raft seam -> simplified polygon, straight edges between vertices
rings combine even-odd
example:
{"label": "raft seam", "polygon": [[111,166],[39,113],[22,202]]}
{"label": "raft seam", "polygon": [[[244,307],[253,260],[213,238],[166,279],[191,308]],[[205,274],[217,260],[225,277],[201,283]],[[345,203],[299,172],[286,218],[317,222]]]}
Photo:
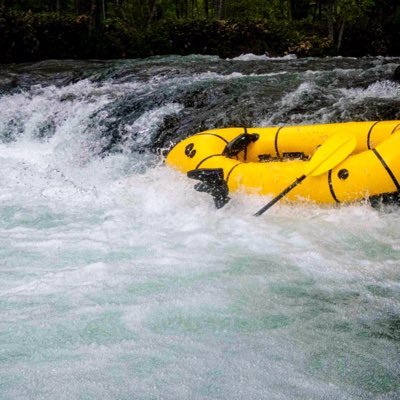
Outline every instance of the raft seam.
{"label": "raft seam", "polygon": [[332,178],[332,168],[328,173],[328,183],[330,191],[331,194],[336,203],[340,203],[340,202],[336,196],[333,185]]}
{"label": "raft seam", "polygon": [[221,154],[215,154],[208,156],[201,161],[200,162],[196,167],[195,169],[199,169],[199,168],[201,165],[202,164],[207,160],[214,157],[224,157],[225,159],[225,156]]}
{"label": "raft seam", "polygon": [[371,149],[370,141],[373,128],[380,122],[382,121],[376,121],[370,128],[367,135],[367,147],[370,151]]}
{"label": "raft seam", "polygon": [[278,141],[278,137],[280,132],[283,128],[283,126],[282,126],[280,127],[279,127],[275,135],[274,143],[275,147],[276,154],[279,159],[282,159],[280,153],[279,154]]}
{"label": "raft seam", "polygon": [[387,171],[393,182],[396,187],[397,191],[400,191],[400,185],[392,171],[383,158],[376,149],[372,149],[373,152],[379,160],[385,169]]}

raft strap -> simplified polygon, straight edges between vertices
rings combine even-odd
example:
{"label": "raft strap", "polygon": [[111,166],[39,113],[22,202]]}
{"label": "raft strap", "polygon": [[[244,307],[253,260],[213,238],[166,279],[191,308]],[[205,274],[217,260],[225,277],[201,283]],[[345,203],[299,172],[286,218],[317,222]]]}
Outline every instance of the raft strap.
{"label": "raft strap", "polygon": [[229,191],[228,186],[226,182],[223,178],[224,176],[222,168],[205,168],[201,169],[197,169],[193,170],[187,172],[187,176],[192,179],[201,181],[195,185],[194,188],[196,191],[203,192],[210,194],[213,198],[215,205],[217,209],[221,208],[228,203],[230,199],[228,195]]}
{"label": "raft strap", "polygon": [[247,129],[245,129],[245,133],[241,134],[240,135],[236,137],[228,143],[223,151],[222,155],[229,157],[233,157],[237,156],[237,154],[244,150],[246,150],[248,145],[253,142],[257,141],[259,139],[259,135],[256,133],[251,134],[247,133]]}
{"label": "raft strap", "polygon": [[400,184],[396,178],[396,177],[393,172],[390,168],[389,166],[378,151],[376,149],[372,149],[373,152],[379,160],[384,168],[386,170],[393,182],[396,187],[397,191],[400,192]]}

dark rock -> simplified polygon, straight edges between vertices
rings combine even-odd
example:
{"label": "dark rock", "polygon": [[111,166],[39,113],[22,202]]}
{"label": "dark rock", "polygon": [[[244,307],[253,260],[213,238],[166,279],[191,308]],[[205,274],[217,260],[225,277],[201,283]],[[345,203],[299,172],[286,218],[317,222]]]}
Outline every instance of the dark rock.
{"label": "dark rock", "polygon": [[395,70],[394,72],[393,79],[398,82],[400,82],[400,64]]}

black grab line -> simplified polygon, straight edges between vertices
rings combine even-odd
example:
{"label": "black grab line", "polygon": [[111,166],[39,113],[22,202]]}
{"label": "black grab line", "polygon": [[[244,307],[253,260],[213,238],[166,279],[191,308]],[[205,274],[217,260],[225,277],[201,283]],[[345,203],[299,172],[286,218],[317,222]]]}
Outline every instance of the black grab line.
{"label": "black grab line", "polygon": [[230,176],[234,169],[240,165],[244,164],[240,162],[239,163],[233,166],[228,173],[226,177],[226,183],[228,183],[228,181],[230,177]]}
{"label": "black grab line", "polygon": [[370,151],[371,148],[370,141],[373,128],[380,122],[382,121],[376,121],[370,128],[367,135],[367,146]]}
{"label": "black grab line", "polygon": [[400,123],[396,125],[393,129],[391,133],[391,135],[395,133],[396,130],[400,127]]}
{"label": "black grab line", "polygon": [[330,191],[331,194],[336,203],[340,203],[340,202],[337,197],[335,193],[332,181],[332,169],[330,169],[328,175],[328,183]]}
{"label": "black grab line", "polygon": [[279,154],[278,141],[278,137],[280,132],[283,128],[283,126],[282,126],[280,127],[279,127],[275,135],[275,139],[274,142],[276,154],[279,159],[282,159],[280,153]]}
{"label": "black grab line", "polygon": [[214,154],[206,157],[201,161],[199,163],[196,167],[195,169],[199,169],[199,168],[201,165],[202,164],[207,160],[214,157],[224,157],[225,159],[225,156],[221,154]]}
{"label": "black grab line", "polygon": [[390,168],[382,157],[378,152],[376,149],[372,149],[373,152],[377,157],[385,169],[388,173],[396,187],[397,191],[400,191],[400,185],[398,181]]}
{"label": "black grab line", "polygon": [[222,140],[227,144],[230,142],[228,141],[223,137],[217,134],[213,133],[209,133],[205,132],[206,133],[200,133],[193,136],[200,136],[207,135],[214,136],[221,139]]}

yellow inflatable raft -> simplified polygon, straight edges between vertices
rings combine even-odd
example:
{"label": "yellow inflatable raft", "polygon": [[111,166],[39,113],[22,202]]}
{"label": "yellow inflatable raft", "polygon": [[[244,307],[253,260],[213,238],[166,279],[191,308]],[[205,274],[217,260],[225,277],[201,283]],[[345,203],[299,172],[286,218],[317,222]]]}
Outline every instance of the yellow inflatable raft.
{"label": "yellow inflatable raft", "polygon": [[339,132],[348,132],[356,138],[356,147],[352,154],[327,172],[317,176],[310,176],[284,197],[289,201],[309,200],[318,203],[332,204],[358,201],[374,196],[400,192],[400,121],[378,121],[376,122],[355,122],[301,126],[266,127],[262,128],[228,128],[205,131],[194,135],[180,142],[169,152],[166,161],[168,165],[201,181],[195,188],[200,191],[211,193],[216,200],[217,207],[223,206],[228,198],[226,193],[240,191],[245,193],[276,196],[301,175],[308,161],[315,151],[320,146],[330,137]]}

